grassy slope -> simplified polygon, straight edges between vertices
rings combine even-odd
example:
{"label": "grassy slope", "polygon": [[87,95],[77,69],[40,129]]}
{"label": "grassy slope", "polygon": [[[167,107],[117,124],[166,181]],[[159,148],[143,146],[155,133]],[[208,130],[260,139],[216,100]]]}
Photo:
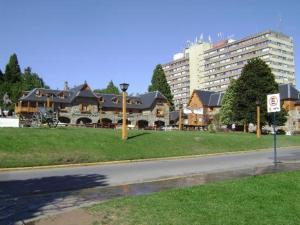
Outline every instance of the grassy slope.
{"label": "grassy slope", "polygon": [[[129,131],[129,138],[126,142],[122,142],[120,138],[121,134],[119,129],[118,131],[107,129],[64,128],[50,129],[45,128],[37,129],[28,128],[16,129],[3,129],[0,129],[0,167],[10,167],[70,163],[104,161],[130,159],[137,159],[161,157],[200,154],[266,148],[272,147],[272,136],[264,136],[260,139],[256,139],[255,134],[229,133],[222,133],[212,134],[204,132],[183,132],[176,131],[170,132],[156,131]],[[278,146],[283,146],[300,145],[300,138],[296,136],[278,136]]]}
{"label": "grassy slope", "polygon": [[260,225],[296,225],[300,224],[300,171],[246,178],[235,181],[218,183],[195,187],[168,191],[152,194],[148,196],[129,197],[113,200],[95,205],[87,209],[91,213],[97,216],[99,224],[118,224],[127,225],[131,224],[148,225],[157,224],[166,225],[170,224],[175,225],[190,225],[194,224],[217,225],[251,225],[255,224]]}

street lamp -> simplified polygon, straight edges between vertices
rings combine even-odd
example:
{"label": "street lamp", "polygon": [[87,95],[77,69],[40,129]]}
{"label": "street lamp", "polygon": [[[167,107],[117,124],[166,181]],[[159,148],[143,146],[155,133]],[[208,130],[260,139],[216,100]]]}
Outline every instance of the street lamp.
{"label": "street lamp", "polygon": [[182,130],[182,104],[179,104],[179,127],[178,125],[179,130]]}
{"label": "street lamp", "polygon": [[259,100],[257,100],[256,103],[257,119],[257,125],[256,134],[257,138],[260,138],[261,134],[260,123],[260,104],[261,104]]}
{"label": "street lamp", "polygon": [[129,84],[125,83],[121,83],[120,85],[120,89],[122,90],[123,99],[122,106],[122,114],[123,112],[122,119],[122,140],[126,140],[127,138],[127,133],[126,120],[127,122],[126,115],[126,91],[128,88]]}

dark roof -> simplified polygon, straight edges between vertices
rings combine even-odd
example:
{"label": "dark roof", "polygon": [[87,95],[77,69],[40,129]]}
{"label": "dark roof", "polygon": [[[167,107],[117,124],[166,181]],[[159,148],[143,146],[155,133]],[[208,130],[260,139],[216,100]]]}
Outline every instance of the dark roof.
{"label": "dark roof", "polygon": [[[216,92],[200,90],[195,90],[195,92],[205,106],[212,107],[220,107],[222,103],[222,99],[224,95],[224,92]],[[300,104],[298,103],[300,100],[300,93],[293,85],[289,84],[280,84],[279,87],[280,96],[281,100],[296,100],[296,104]]]}
{"label": "dark roof", "polygon": [[[84,84],[77,86],[66,91],[64,90],[54,90],[50,89],[36,88],[28,92],[24,92],[25,96],[20,98],[21,101],[28,101],[47,102],[47,96],[51,95],[51,101],[59,103],[71,103],[76,97],[89,98],[99,99],[101,97],[105,98],[102,104],[102,108],[122,108],[122,95],[106,94],[97,94],[92,91],[85,82]],[[127,103],[127,109],[147,109],[151,108],[155,101],[155,100],[159,99],[167,102],[166,98],[163,94],[158,91],[154,91],[137,96],[127,96],[127,100],[130,100],[131,103]],[[58,95],[64,93],[64,98],[62,98]],[[41,93],[41,96],[36,95],[37,91]]]}
{"label": "dark roof", "polygon": [[289,99],[292,100],[296,100],[300,98],[300,93],[295,87],[290,84],[281,84],[280,86],[279,84],[279,88],[280,96],[281,100],[285,100]]}
{"label": "dark roof", "polygon": [[[40,88],[36,88],[32,90],[28,93],[24,93],[27,94],[19,99],[23,102],[24,100],[29,101],[46,102],[47,98],[50,94],[51,100],[51,101],[59,103],[70,103],[77,97],[92,98],[96,99],[98,98],[89,88],[87,89],[84,88],[89,86],[85,83],[81,85],[80,85],[68,90],[56,90]],[[61,94],[64,93],[64,99],[59,96]],[[37,91],[41,93],[41,96],[36,95]]]}
{"label": "dark roof", "polygon": [[211,94],[216,93],[216,92],[207,91],[201,90],[195,90],[195,92],[205,106],[208,106],[209,104],[209,102]]}
{"label": "dark roof", "polygon": [[[168,102],[165,96],[158,91],[154,91],[156,92],[150,92],[137,96],[127,96],[127,100],[128,100],[133,103],[127,103],[126,106],[129,109],[147,109],[151,108],[154,103],[155,100],[160,99],[164,101],[164,102]],[[121,95],[109,94],[97,94],[98,98],[103,97],[104,101],[102,104],[103,109],[104,108],[122,108],[122,97]]]}
{"label": "dark roof", "polygon": [[[176,123],[179,119],[179,111],[172,111],[171,113],[170,111],[169,117],[170,121],[175,121]],[[182,113],[182,117],[185,119],[189,118],[187,116],[187,114],[183,113]]]}
{"label": "dark roof", "polygon": [[221,102],[224,95],[224,93],[222,92],[218,92],[216,93],[212,93],[210,96],[209,102],[208,106],[213,107],[217,107],[221,106]]}
{"label": "dark roof", "polygon": [[210,107],[217,107],[221,106],[221,101],[224,94],[225,93],[220,92],[216,92],[200,90],[195,90],[195,92],[201,101],[202,101],[203,105]]}

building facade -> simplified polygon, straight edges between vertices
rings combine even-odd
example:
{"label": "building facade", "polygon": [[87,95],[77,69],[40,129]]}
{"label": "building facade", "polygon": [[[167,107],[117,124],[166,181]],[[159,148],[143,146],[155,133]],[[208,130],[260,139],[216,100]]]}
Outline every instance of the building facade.
{"label": "building facade", "polygon": [[[16,105],[15,111],[17,115],[24,117],[29,117],[40,110],[40,108],[49,109],[59,113],[59,121],[68,124],[97,124],[105,126],[105,127],[114,126],[122,123],[122,95],[106,94],[98,94],[94,93],[87,83],[85,83],[71,89],[59,90],[54,90],[38,88],[25,92]],[[156,91],[143,94],[139,96],[127,96],[127,123],[137,128],[156,127],[169,125],[169,103],[165,97],[160,92]]]}
{"label": "building facade", "polygon": [[264,60],[270,67],[277,83],[282,84],[289,84],[296,85],[293,43],[292,38],[284,34],[272,31],[266,31],[242,39],[237,41],[231,40],[227,40],[221,41],[213,45],[213,47],[205,52],[204,56],[205,60],[205,75],[204,73],[205,81],[201,89],[212,91],[225,91],[230,83],[230,79],[237,79],[241,74],[242,69],[246,65],[248,60],[258,57]]}
{"label": "building facade", "polygon": [[172,61],[163,65],[167,80],[170,86],[174,99],[175,108],[178,109],[181,103],[185,108],[194,89],[220,92],[225,91],[230,83],[230,79],[237,79],[241,74],[242,69],[249,59],[258,57],[264,60],[270,67],[277,83],[282,84],[289,84],[296,85],[293,39],[284,34],[268,30],[236,41],[231,39],[227,40],[222,40],[214,44],[202,42],[197,42],[192,44],[181,53],[175,54]]}
{"label": "building facade", "polygon": [[171,92],[173,96],[173,102],[176,109],[178,109],[180,104],[186,105],[189,99],[190,95],[190,79],[189,56],[189,50],[185,49],[184,53],[179,53],[175,54],[172,61],[166,64],[162,65],[164,71],[166,76],[167,81],[170,87]]}
{"label": "building facade", "polygon": [[[194,90],[188,103],[188,106],[183,111],[187,119],[184,123],[185,126],[190,127],[200,127],[204,128],[208,126],[212,121],[215,115],[219,112],[222,105],[222,99],[224,95],[224,92],[219,92],[200,90]],[[292,133],[296,131],[299,132],[300,130],[300,93],[295,87],[290,84],[279,84],[279,90],[281,101],[282,106],[288,113],[287,121],[285,125],[281,127],[283,129]]]}

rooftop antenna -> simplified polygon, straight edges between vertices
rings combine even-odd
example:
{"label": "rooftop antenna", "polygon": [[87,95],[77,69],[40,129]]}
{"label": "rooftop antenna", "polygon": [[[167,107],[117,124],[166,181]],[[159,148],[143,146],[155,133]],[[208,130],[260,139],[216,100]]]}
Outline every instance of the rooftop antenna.
{"label": "rooftop antenna", "polygon": [[208,35],[208,40],[211,44],[212,42],[212,40],[210,35]]}
{"label": "rooftop antenna", "polygon": [[203,40],[203,33],[201,33],[200,38],[201,43]]}
{"label": "rooftop antenna", "polygon": [[222,39],[223,37],[223,36],[222,32],[220,32],[216,35],[220,38],[218,39]]}

